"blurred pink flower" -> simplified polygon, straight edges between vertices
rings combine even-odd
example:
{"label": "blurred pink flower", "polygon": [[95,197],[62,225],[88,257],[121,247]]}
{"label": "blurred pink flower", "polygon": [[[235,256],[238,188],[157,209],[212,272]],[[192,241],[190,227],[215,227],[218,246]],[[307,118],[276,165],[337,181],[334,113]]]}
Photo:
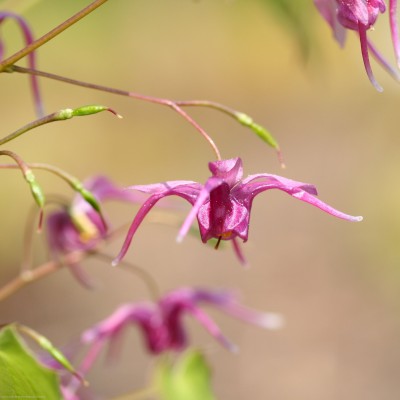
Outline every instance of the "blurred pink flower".
{"label": "blurred pink flower", "polygon": [[233,316],[246,322],[268,329],[278,329],[282,324],[282,318],[279,314],[271,313],[260,313],[243,306],[228,292],[189,288],[182,288],[168,294],[155,303],[143,302],[135,304],[126,304],[121,306],[107,318],[83,333],[82,342],[93,346],[83,364],[84,373],[92,364],[106,341],[113,341],[120,337],[122,332],[128,325],[135,324],[141,329],[148,351],[153,354],[159,354],[166,351],[179,351],[187,347],[188,342],[183,322],[184,315],[189,314],[197,320],[218,342],[231,351],[235,351],[236,347],[222,334],[219,328],[211,318],[198,307],[200,303],[212,305]]}
{"label": "blurred pink flower", "polygon": [[[374,77],[371,67],[369,57],[369,50],[375,58],[396,80],[400,80],[398,72],[392,68],[380,53],[376,49],[367,37],[367,30],[374,26],[379,14],[386,12],[386,6],[384,0],[313,0],[316,6],[321,14],[332,28],[335,38],[342,47],[345,43],[346,29],[355,30],[359,35],[362,55],[365,68],[370,81],[378,91],[382,91],[381,87]],[[396,15],[397,5],[397,0],[389,0],[389,16],[392,40],[397,61],[400,65],[400,48]]]}
{"label": "blurred pink flower", "polygon": [[[107,237],[107,228],[101,217],[81,195],[77,195],[68,209],[51,213],[47,218],[47,237],[50,250],[55,258],[76,251],[88,251],[94,249],[101,241]],[[109,200],[117,200],[137,203],[140,196],[118,187],[107,178],[103,176],[98,176],[88,180],[84,184],[85,188],[91,192],[99,203]],[[89,287],[93,286],[78,262],[68,264],[71,271],[80,282],[84,285]]]}
{"label": "blurred pink flower", "polygon": [[137,190],[151,195],[140,208],[131,225],[123,245],[119,254],[112,264],[116,265],[124,257],[129,247],[134,234],[147,214],[156,203],[164,197],[174,195],[182,197],[193,206],[178,235],[178,241],[182,240],[187,233],[194,219],[197,218],[200,230],[201,239],[205,243],[211,238],[222,240],[232,240],[235,252],[242,263],[246,263],[237,241],[237,237],[247,242],[252,202],[255,196],[264,191],[272,189],[282,190],[297,199],[308,203],[336,217],[351,221],[361,221],[363,217],[354,217],[343,213],[331,207],[315,197],[317,193],[315,186],[308,184],[291,180],[280,176],[262,173],[249,176],[242,180],[243,171],[241,158],[235,158],[208,163],[212,175],[204,185],[190,181],[169,181],[162,183],[140,186],[132,186],[128,189]]}

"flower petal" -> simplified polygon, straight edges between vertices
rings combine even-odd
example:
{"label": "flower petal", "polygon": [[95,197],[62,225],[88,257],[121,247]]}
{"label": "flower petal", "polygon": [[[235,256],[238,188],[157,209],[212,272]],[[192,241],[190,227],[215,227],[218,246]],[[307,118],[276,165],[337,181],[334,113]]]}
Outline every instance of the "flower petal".
{"label": "flower petal", "polygon": [[222,333],[218,326],[207,314],[197,307],[193,305],[188,305],[185,309],[191,313],[194,318],[198,320],[203,327],[223,346],[229,350],[233,352],[237,352],[238,350],[237,346],[228,340]]}
{"label": "flower petal", "polygon": [[129,187],[140,191],[150,190],[148,192],[155,191],[155,194],[151,195],[142,205],[131,224],[124,242],[119,254],[112,263],[115,267],[123,258],[128,250],[133,237],[145,217],[148,213],[155,205],[159,200],[167,196],[176,195],[183,198],[193,205],[198,193],[197,184],[192,182],[186,184],[182,184],[182,181],[172,181],[170,182],[166,182],[162,184],[148,185],[150,187],[143,186]]}
{"label": "flower petal", "polygon": [[335,0],[314,0],[314,3],[320,13],[332,29],[335,38],[342,48],[345,42],[346,36],[346,30],[339,22],[337,16],[337,5]]}
{"label": "flower petal", "polygon": [[207,181],[203,188],[201,189],[200,193],[198,193],[196,201],[187,217],[184,222],[178,234],[177,239],[178,242],[181,242],[188,232],[192,223],[196,217],[201,206],[208,200],[210,192],[225,182],[224,180],[216,177],[210,177]]}
{"label": "flower petal", "polygon": [[367,34],[366,32],[367,28],[363,24],[359,22],[358,25],[358,30],[360,39],[361,51],[365,69],[367,73],[369,79],[372,84],[378,92],[383,92],[383,89],[376,80],[373,74],[372,69],[370,63],[368,51],[368,45]]}
{"label": "flower petal", "polygon": [[[234,190],[234,195],[237,199],[248,203],[248,208],[251,204],[251,202],[256,195],[266,190],[275,189],[281,190],[298,199],[313,205],[330,214],[339,218],[354,222],[363,220],[361,216],[352,216],[341,212],[337,210],[315,197],[317,191],[314,185],[304,183],[295,181],[275,175],[261,174],[250,176],[242,181],[241,185],[237,186]],[[264,177],[265,179],[258,182],[253,182],[255,179]]]}
{"label": "flower petal", "polygon": [[234,251],[239,260],[244,267],[248,267],[248,263],[243,253],[238,240],[235,236],[232,240]]}
{"label": "flower petal", "polygon": [[308,203],[318,208],[327,213],[339,218],[352,222],[359,222],[363,220],[363,216],[352,216],[344,213],[337,210],[315,197],[306,192],[302,191],[291,193],[288,190],[287,193],[300,200]]}
{"label": "flower petal", "polygon": [[263,184],[270,184],[272,185],[277,184],[282,185],[288,188],[293,189],[298,189],[303,190],[313,195],[317,195],[317,190],[315,186],[311,184],[301,182],[289,179],[281,176],[270,174],[261,173],[259,174],[249,175],[247,178],[242,180],[241,186],[246,185],[258,179],[265,179],[259,183]]}
{"label": "flower petal", "polygon": [[222,179],[232,188],[242,178],[243,174],[242,160],[239,158],[234,158],[232,159],[215,161],[209,163],[209,168],[212,173],[213,177],[216,177]]}
{"label": "flower petal", "polygon": [[[83,183],[85,188],[93,194],[98,202],[101,202],[105,200],[120,200],[135,203],[143,200],[143,197],[137,194],[129,192],[123,188],[118,186],[107,177],[100,175],[88,179]],[[89,205],[87,201],[83,199],[81,195],[77,195],[74,199],[72,206],[72,210],[78,210],[84,212],[92,211],[92,206]]]}
{"label": "flower petal", "polygon": [[400,68],[400,47],[399,36],[397,20],[397,0],[389,0],[389,19],[390,23],[392,40],[394,48],[397,64]]}

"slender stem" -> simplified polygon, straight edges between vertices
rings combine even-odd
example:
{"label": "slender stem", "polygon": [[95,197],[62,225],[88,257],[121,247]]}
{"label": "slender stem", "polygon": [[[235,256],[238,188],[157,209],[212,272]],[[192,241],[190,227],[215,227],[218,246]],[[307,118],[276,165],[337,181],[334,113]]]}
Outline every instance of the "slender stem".
{"label": "slender stem", "polygon": [[[184,106],[194,106],[196,102],[183,102],[143,95],[138,93],[90,83],[84,82],[54,74],[33,69],[13,65],[6,72],[15,72],[31,74],[86,88],[97,90],[109,93],[133,98],[139,100],[166,106],[173,109],[175,111],[185,119],[202,135],[211,146],[218,160],[221,160],[221,155],[215,143],[202,127],[188,115],[182,108]],[[218,109],[232,115],[229,111],[229,108],[218,104],[210,102],[209,108],[210,107]],[[207,102],[204,101],[197,104],[205,106]]]}
{"label": "slender stem", "polygon": [[0,72],[4,71],[13,64],[40,47],[74,24],[92,12],[106,2],[108,0],[95,0],[89,5],[62,23],[38,39],[22,49],[8,58],[0,62]]}
{"label": "slender stem", "polygon": [[205,100],[187,100],[183,101],[176,101],[175,103],[180,106],[183,107],[198,106],[210,108],[220,111],[232,117],[236,118],[236,116],[239,112],[236,110],[232,108],[217,102]]}
{"label": "slender stem", "polygon": [[10,169],[11,168],[20,169],[24,176],[24,178],[29,171],[29,167],[28,164],[19,157],[16,153],[6,150],[2,150],[1,152],[0,150],[0,155],[3,155],[11,157],[16,163],[18,165],[12,164],[8,164]]}
{"label": "slender stem", "polygon": [[57,117],[59,116],[59,112],[55,112],[46,116],[29,123],[10,134],[0,140],[0,146],[14,139],[27,132],[28,131],[40,126],[51,122],[59,121],[61,120]]}
{"label": "slender stem", "polygon": [[[61,178],[67,183],[75,190],[76,185],[79,181],[76,177],[57,167],[53,166],[49,164],[41,163],[25,163],[26,168],[44,170],[53,174]],[[20,167],[13,164],[0,164],[0,169],[16,169]],[[0,150],[0,155],[2,153]]]}
{"label": "slender stem", "polygon": [[117,228],[110,232],[103,242],[99,244],[98,248],[85,251],[74,251],[64,255],[63,260],[54,260],[46,262],[35,268],[27,270],[22,272],[16,277],[2,287],[0,287],[0,302],[14,294],[27,285],[43,278],[59,270],[67,265],[79,262],[91,256],[97,255],[103,246],[112,240],[117,236],[121,234],[126,230],[126,226]]}
{"label": "slender stem", "polygon": [[1,288],[0,289],[0,302],[4,300],[12,295],[25,286],[51,274],[56,271],[62,268],[63,264],[60,262],[53,261],[49,261],[36,268],[33,270],[26,271],[22,273],[18,276],[13,279],[8,283]]}

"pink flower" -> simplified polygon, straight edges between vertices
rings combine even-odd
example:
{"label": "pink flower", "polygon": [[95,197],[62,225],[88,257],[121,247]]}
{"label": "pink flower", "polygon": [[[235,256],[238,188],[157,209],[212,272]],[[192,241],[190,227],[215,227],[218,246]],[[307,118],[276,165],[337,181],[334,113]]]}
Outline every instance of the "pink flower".
{"label": "pink flower", "polygon": [[262,192],[272,189],[277,189],[285,192],[297,199],[308,203],[336,217],[351,221],[361,221],[363,217],[354,217],[343,213],[333,208],[315,197],[317,193],[315,186],[308,184],[291,180],[280,176],[262,173],[249,176],[242,180],[243,171],[241,158],[233,159],[210,162],[209,167],[212,175],[204,185],[190,181],[170,181],[162,183],[140,186],[132,186],[128,189],[137,190],[151,195],[138,211],[130,227],[124,243],[119,254],[112,264],[115,265],[124,257],[129,247],[134,234],[147,214],[158,201],[167,196],[176,195],[188,201],[193,206],[178,235],[178,241],[182,240],[187,233],[194,219],[197,218],[199,226],[201,238],[204,243],[213,237],[219,240],[231,240],[238,258],[244,263],[246,263],[239,247],[238,238],[246,242],[248,238],[248,234],[252,202],[255,196]]}
{"label": "pink flower", "polygon": [[[343,46],[345,41],[346,29],[354,30],[359,33],[362,56],[365,68],[368,76],[371,82],[378,91],[382,91],[381,87],[378,83],[373,75],[369,59],[369,50],[376,59],[396,80],[400,80],[398,72],[392,68],[380,53],[376,49],[367,37],[367,32],[375,23],[380,13],[386,12],[386,6],[384,0],[313,0],[316,6],[322,15],[331,27],[338,42]],[[389,0],[389,17],[391,29],[392,40],[397,61],[400,66],[400,48],[396,16],[397,0]]]}
{"label": "pink flower", "polygon": [[[88,251],[94,249],[101,241],[107,237],[107,228],[101,217],[81,195],[77,195],[69,208],[61,211],[56,211],[49,215],[46,222],[48,243],[54,258],[76,251]],[[134,202],[139,202],[139,196],[117,187],[107,178],[103,176],[98,176],[88,180],[83,186],[91,192],[99,203],[108,200],[116,200]],[[80,282],[86,286],[91,286],[90,280],[78,263],[70,263],[69,268]]]}
{"label": "pink flower", "polygon": [[112,341],[120,336],[127,326],[134,324],[140,328],[149,352],[153,354],[159,354],[166,351],[180,351],[187,347],[188,341],[183,322],[184,315],[188,314],[195,318],[220,344],[232,351],[236,351],[236,346],[231,343],[222,333],[213,320],[200,308],[199,304],[209,304],[220,309],[226,313],[244,321],[253,324],[269,329],[278,329],[282,324],[282,319],[280,315],[272,313],[260,313],[247,308],[238,303],[230,293],[219,291],[189,288],[182,288],[166,295],[156,303],[143,302],[135,304],[126,304],[121,306],[107,318],[83,333],[82,341],[87,344],[92,344],[86,359],[83,363],[83,373],[91,366],[106,341]]}

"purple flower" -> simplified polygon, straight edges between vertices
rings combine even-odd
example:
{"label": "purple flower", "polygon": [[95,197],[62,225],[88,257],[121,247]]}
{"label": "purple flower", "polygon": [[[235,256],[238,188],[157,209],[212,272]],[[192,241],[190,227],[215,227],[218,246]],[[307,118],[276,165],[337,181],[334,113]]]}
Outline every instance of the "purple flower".
{"label": "purple flower", "polygon": [[[31,44],[34,40],[31,28],[22,16],[12,12],[0,11],[0,25],[7,19],[14,19],[17,23],[21,29],[24,37],[25,43],[27,45]],[[40,94],[38,80],[37,76],[31,75],[30,77],[33,96],[36,110],[36,114],[40,117],[44,116],[43,106]],[[36,56],[35,52],[28,53],[28,62],[29,68],[34,69],[36,68]],[[4,46],[3,42],[0,37],[0,60],[2,60],[4,56]]]}
{"label": "purple flower", "polygon": [[[88,251],[94,249],[101,241],[107,237],[107,228],[103,220],[97,212],[79,195],[77,195],[69,208],[61,211],[56,211],[49,215],[46,222],[48,243],[54,258],[76,251]],[[139,196],[122,189],[113,184],[109,179],[103,176],[97,176],[85,182],[84,187],[91,192],[99,203],[108,200],[118,200],[132,202],[139,202]],[[91,286],[90,281],[83,270],[78,263],[71,262],[68,266],[80,282],[86,286]]]}
{"label": "purple flower", "polygon": [[92,347],[83,363],[86,372],[93,363],[106,341],[110,339],[111,343],[119,337],[128,325],[135,324],[139,327],[144,337],[148,351],[153,354],[159,354],[166,351],[179,351],[187,347],[188,341],[183,322],[184,315],[189,314],[193,317],[222,345],[232,351],[236,351],[236,346],[231,343],[222,333],[213,320],[200,308],[198,304],[209,304],[241,320],[269,329],[278,329],[282,324],[282,317],[274,313],[260,313],[243,306],[228,292],[189,288],[182,288],[168,294],[155,303],[144,302],[135,304],[126,304],[121,306],[107,318],[83,333],[82,341],[87,344],[91,343]]}
{"label": "purple flower", "polygon": [[[346,29],[355,30],[359,35],[362,55],[365,68],[368,76],[371,82],[378,91],[382,91],[381,87],[375,79],[371,67],[369,59],[369,51],[373,56],[396,80],[400,80],[398,72],[392,68],[367,37],[367,30],[371,28],[375,23],[379,14],[386,12],[386,6],[384,0],[313,0],[319,11],[331,27],[338,42],[343,46],[345,41]],[[397,0],[389,0],[389,17],[391,29],[392,40],[398,65],[400,65],[400,46],[398,34],[398,27],[396,18]]]}
{"label": "purple flower", "polygon": [[272,189],[282,190],[297,199],[308,203],[336,217],[351,221],[361,221],[363,217],[354,217],[343,213],[331,207],[314,196],[318,195],[314,185],[294,181],[280,176],[268,174],[255,174],[242,179],[243,172],[241,158],[233,159],[211,162],[209,166],[212,176],[206,181],[205,185],[190,181],[170,181],[156,184],[140,186],[132,186],[128,189],[137,190],[151,195],[140,208],[130,227],[124,243],[119,254],[112,264],[115,265],[124,257],[130,245],[133,236],[146,215],[157,202],[164,197],[174,195],[182,197],[193,206],[178,235],[178,241],[182,240],[189,230],[193,221],[197,216],[201,238],[204,243],[213,237],[219,240],[231,240],[238,258],[245,264],[243,255],[239,247],[238,238],[247,242],[252,202],[255,196],[264,191]]}

